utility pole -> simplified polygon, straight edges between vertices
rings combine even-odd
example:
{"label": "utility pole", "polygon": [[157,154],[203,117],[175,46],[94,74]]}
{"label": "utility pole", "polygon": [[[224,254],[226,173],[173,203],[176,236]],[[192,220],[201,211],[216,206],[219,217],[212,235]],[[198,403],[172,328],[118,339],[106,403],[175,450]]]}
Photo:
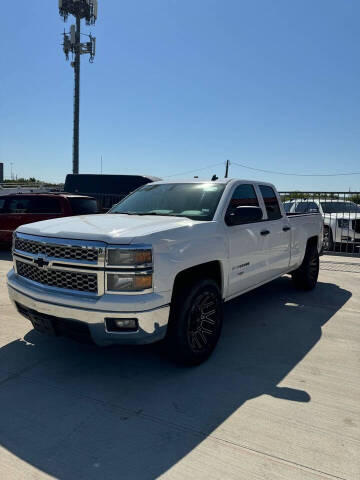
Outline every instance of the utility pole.
{"label": "utility pole", "polygon": [[226,160],[226,165],[225,174],[225,178],[229,178],[228,177],[230,162],[229,160]]}
{"label": "utility pole", "polygon": [[77,15],[76,20],[75,44],[74,47],[75,51],[74,70],[74,109],[73,132],[73,174],[79,174],[79,139],[80,117],[80,75],[81,55],[80,51],[81,19]]}
{"label": "utility pole", "polygon": [[71,26],[70,32],[63,34],[64,39],[63,48],[67,61],[71,52],[73,58],[71,65],[74,69],[74,107],[73,130],[73,156],[72,160],[73,166],[73,174],[79,174],[79,142],[80,120],[80,77],[81,55],[86,54],[90,54],[90,62],[93,63],[96,51],[96,38],[91,35],[84,35],[89,38],[89,42],[81,43],[81,19],[84,19],[88,25],[95,24],[97,18],[98,4],[98,0],[59,0],[59,12],[65,22],[70,14],[76,18],[76,25]]}

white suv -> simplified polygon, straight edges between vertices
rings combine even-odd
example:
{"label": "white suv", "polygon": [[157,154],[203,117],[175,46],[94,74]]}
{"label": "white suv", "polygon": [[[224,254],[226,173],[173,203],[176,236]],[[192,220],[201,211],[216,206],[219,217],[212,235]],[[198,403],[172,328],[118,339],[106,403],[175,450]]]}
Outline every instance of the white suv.
{"label": "white suv", "polygon": [[336,244],[350,244],[356,247],[360,247],[360,205],[353,202],[336,199],[319,198],[317,199],[297,199],[284,202],[284,208],[287,213],[295,213],[299,214],[314,213],[321,213],[324,220],[324,250],[333,250]]}

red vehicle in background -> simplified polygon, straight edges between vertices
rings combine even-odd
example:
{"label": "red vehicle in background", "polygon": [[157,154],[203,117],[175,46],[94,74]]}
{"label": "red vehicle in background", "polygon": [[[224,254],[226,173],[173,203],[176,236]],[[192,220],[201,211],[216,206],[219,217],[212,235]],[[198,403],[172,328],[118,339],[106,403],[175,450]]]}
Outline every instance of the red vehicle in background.
{"label": "red vehicle in background", "polygon": [[97,202],[95,198],[87,196],[83,196],[65,193],[61,194],[47,193],[49,194],[15,194],[0,196],[0,245],[5,246],[11,245],[13,231],[21,225],[50,219],[71,216],[92,214],[99,213]]}

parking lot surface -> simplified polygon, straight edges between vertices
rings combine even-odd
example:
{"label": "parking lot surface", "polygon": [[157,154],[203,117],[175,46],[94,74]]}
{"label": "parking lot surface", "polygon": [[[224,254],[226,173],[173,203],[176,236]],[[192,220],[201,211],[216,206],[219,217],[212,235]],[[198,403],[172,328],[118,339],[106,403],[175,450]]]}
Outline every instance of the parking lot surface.
{"label": "parking lot surface", "polygon": [[33,331],[29,322],[21,317],[9,302],[5,285],[5,274],[11,267],[9,252],[0,251],[0,479],[155,479],[269,479],[295,480],[336,479],[359,480],[360,474],[360,259],[329,256],[323,257],[318,287],[310,293],[295,292],[289,277],[284,277],[226,304],[223,333],[216,351],[209,361],[197,368],[185,368],[170,364],[158,346],[101,348],[79,344],[67,339],[47,337]]}

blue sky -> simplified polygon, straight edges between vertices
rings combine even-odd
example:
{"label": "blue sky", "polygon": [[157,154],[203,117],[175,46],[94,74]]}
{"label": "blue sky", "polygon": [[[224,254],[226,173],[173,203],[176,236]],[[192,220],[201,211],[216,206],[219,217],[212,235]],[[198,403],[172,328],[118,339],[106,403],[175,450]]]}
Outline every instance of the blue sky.
{"label": "blue sky", "polygon": [[[358,0],[247,0],[99,0],[99,21],[91,30],[97,38],[97,56],[92,66],[82,57],[80,173],[99,173],[102,154],[105,173],[125,173],[150,174],[164,177],[229,160],[263,169],[311,174],[360,171],[360,95],[359,30],[360,4]],[[33,0],[26,2],[5,2],[2,7],[0,153],[0,161],[5,162],[5,175],[10,176],[10,161],[17,176],[34,176],[47,180],[62,181],[72,168],[72,105],[73,71],[63,55],[60,44],[64,24],[58,14],[57,0]],[[233,165],[229,176],[269,180],[282,189],[360,189],[360,175],[345,177],[294,177],[253,172]],[[201,178],[209,178],[212,173],[223,174],[224,166],[220,165],[198,173]],[[83,24],[84,33],[90,29]]]}

